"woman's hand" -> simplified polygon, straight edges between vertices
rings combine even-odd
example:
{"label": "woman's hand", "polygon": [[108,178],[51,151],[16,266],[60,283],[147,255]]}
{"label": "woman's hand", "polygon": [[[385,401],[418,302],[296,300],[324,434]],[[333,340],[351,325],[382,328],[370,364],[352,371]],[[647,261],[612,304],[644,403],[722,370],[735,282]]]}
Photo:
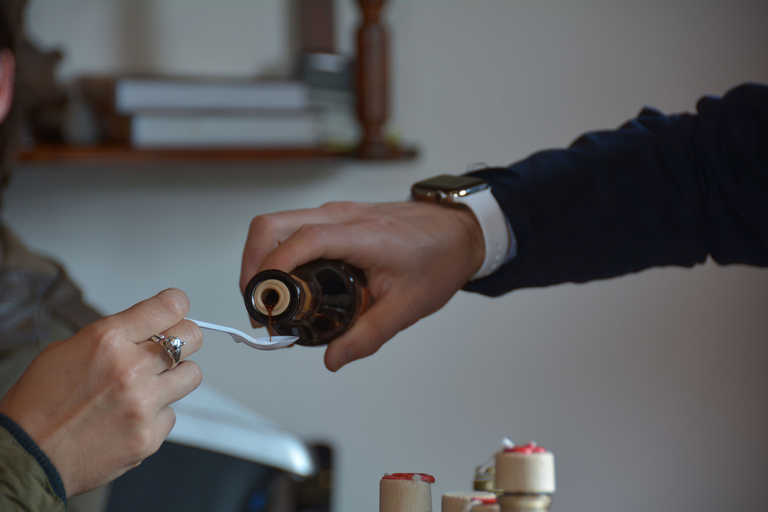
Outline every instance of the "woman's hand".
{"label": "woman's hand", "polygon": [[184,343],[181,356],[185,358],[200,348],[203,332],[193,323],[184,319],[189,309],[189,301],[182,291],[169,289],[122,312],[96,321],[66,340],[52,343],[35,358],[27,370],[0,402],[0,411],[20,425],[50,459],[61,475],[68,497],[99,487],[118,477],[158,449],[174,425],[175,415],[169,405],[193,391],[201,383],[201,371],[193,361],[182,361],[170,370],[172,360],[160,344],[148,341],[153,334],[179,337]]}

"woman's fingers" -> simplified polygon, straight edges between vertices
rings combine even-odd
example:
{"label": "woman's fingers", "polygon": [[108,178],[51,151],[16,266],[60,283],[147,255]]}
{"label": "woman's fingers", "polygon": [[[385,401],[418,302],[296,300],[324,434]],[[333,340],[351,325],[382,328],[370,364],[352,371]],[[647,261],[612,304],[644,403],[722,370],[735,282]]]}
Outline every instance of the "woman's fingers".
{"label": "woman's fingers", "polygon": [[[203,339],[203,332],[195,323],[188,320],[184,320],[169,329],[151,336],[137,347],[140,351],[151,351],[152,361],[156,374],[172,369],[175,365],[197,351],[201,347]],[[173,355],[176,351],[174,347],[178,347],[178,362]]]}
{"label": "woman's fingers", "polygon": [[106,330],[112,329],[115,334],[135,343],[142,343],[155,334],[161,333],[181,322],[185,317],[190,307],[189,299],[183,291],[173,288],[162,291],[153,297],[142,301],[119,313],[108,316],[98,322],[99,326]]}

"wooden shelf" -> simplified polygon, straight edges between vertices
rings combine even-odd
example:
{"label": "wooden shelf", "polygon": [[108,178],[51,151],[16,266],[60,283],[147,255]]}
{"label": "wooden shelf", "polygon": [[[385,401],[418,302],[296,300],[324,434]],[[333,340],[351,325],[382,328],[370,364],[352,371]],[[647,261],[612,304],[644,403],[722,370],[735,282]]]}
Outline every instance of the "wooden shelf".
{"label": "wooden shelf", "polygon": [[[389,113],[389,36],[383,20],[383,12],[388,0],[355,0],[361,15],[361,20],[356,33],[355,85],[356,115],[361,134],[357,147],[342,149],[331,147],[215,149],[137,149],[128,145],[108,144],[93,146],[74,146],[63,144],[38,144],[22,150],[18,156],[18,163],[22,165],[46,164],[81,165],[133,165],[174,162],[194,163],[311,160],[354,159],[365,161],[402,161],[416,158],[418,152],[412,148],[395,145],[386,137],[386,124]],[[332,32],[332,9],[334,0],[299,0],[304,17],[302,52],[333,51]],[[313,32],[317,27],[319,14],[325,16],[326,31],[319,34]]]}
{"label": "wooden shelf", "polygon": [[389,147],[386,153],[370,157],[358,154],[355,150],[345,150],[320,147],[290,148],[196,149],[192,148],[178,149],[138,149],[122,145],[78,146],[62,145],[38,145],[33,148],[21,151],[18,157],[19,164],[65,164],[92,165],[147,164],[162,162],[195,162],[199,163],[222,162],[278,161],[322,159],[407,160],[417,157],[417,151],[412,148]]}

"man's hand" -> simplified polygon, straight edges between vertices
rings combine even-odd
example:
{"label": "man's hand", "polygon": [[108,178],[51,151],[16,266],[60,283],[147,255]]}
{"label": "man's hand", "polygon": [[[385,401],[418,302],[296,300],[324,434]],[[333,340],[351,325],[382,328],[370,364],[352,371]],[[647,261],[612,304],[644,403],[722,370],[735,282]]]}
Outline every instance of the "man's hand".
{"label": "man's hand", "polygon": [[458,291],[481,266],[485,251],[482,232],[473,214],[466,208],[414,202],[369,204],[344,202],[336,202],[312,209],[296,210],[258,216],[251,223],[243,255],[240,284],[241,292],[256,272],[267,269],[278,269],[288,272],[305,263],[321,258],[342,260],[365,271],[373,301],[372,305],[347,332],[327,346],[324,363],[333,372],[350,362],[371,355],[398,332],[439,309]]}

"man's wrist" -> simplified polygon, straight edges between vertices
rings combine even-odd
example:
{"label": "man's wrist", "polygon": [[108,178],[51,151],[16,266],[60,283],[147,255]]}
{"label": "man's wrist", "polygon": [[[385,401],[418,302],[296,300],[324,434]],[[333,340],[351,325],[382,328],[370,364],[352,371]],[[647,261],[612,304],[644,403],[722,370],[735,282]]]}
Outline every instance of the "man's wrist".
{"label": "man's wrist", "polygon": [[484,260],[477,272],[469,279],[471,281],[483,278],[498,270],[502,264],[511,259],[510,248],[515,248],[514,237],[504,214],[495,198],[487,181],[480,177],[468,175],[440,175],[414,184],[411,189],[413,199],[433,202],[446,205],[462,205],[473,213],[481,230],[484,246]]}
{"label": "man's wrist", "polygon": [[484,260],[481,266],[469,281],[481,279],[497,271],[507,258],[508,250],[510,246],[510,239],[508,225],[502,211],[489,188],[481,192],[463,198],[459,204],[464,205],[470,209],[475,216],[481,228],[484,243],[485,253]]}

